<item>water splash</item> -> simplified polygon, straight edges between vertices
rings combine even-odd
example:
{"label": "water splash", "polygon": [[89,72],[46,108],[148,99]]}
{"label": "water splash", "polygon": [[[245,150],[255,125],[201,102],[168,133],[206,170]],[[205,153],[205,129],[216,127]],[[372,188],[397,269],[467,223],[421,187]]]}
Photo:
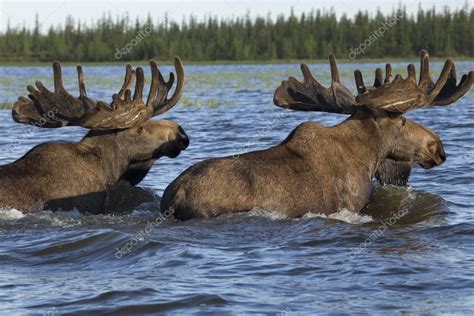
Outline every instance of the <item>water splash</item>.
{"label": "water splash", "polygon": [[[363,224],[373,222],[373,218],[369,215],[364,215],[352,212],[346,209],[342,209],[337,212],[327,215],[326,214],[309,212],[305,213],[301,218],[291,219],[297,221],[303,219],[320,218],[333,219],[345,222],[351,224]],[[257,206],[248,213],[249,216],[256,216],[265,217],[271,220],[281,220],[290,219],[287,215],[280,212],[273,211],[264,209]]]}
{"label": "water splash", "polygon": [[0,210],[0,221],[6,221],[19,219],[24,217],[26,215],[21,212],[21,211],[14,209],[10,209],[6,210]]}
{"label": "water splash", "polygon": [[333,219],[345,222],[351,224],[362,224],[369,223],[374,221],[372,217],[368,215],[364,215],[357,213],[352,212],[344,208],[337,212],[328,215],[319,213],[315,213],[309,212],[302,217],[306,219],[311,218],[326,218]]}

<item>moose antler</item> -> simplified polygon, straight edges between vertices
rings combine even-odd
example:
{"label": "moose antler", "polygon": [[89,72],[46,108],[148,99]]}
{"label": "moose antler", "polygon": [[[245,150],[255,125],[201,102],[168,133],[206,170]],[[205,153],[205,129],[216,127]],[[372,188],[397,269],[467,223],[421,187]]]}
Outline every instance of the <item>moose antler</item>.
{"label": "moose antler", "polygon": [[274,103],[278,106],[303,111],[320,111],[333,113],[350,114],[363,107],[375,110],[381,109],[393,112],[403,113],[419,107],[446,105],[454,102],[464,95],[472,86],[474,79],[474,75],[472,71],[462,77],[458,85],[456,85],[456,73],[454,64],[450,59],[446,61],[440,76],[435,84],[429,73],[429,54],[425,51],[421,51],[421,72],[418,85],[416,81],[415,67],[412,63],[408,67],[408,76],[405,80],[398,74],[392,81],[392,68],[390,64],[386,64],[386,73],[384,79],[382,69],[376,68],[373,87],[368,87],[364,84],[361,72],[357,69],[354,73],[358,94],[355,98],[346,87],[340,84],[338,71],[334,55],[329,56],[332,80],[330,88],[325,88],[316,81],[305,64],[301,65],[305,81],[301,82],[292,77],[283,82],[276,90],[274,97]]}
{"label": "moose antler", "polygon": [[[172,97],[168,99],[168,94],[174,82],[174,74],[170,73],[169,81],[165,81],[155,62],[150,60],[152,79],[146,104],[142,99],[144,80],[143,68],[139,67],[134,71],[127,64],[124,82],[120,91],[112,96],[113,102],[109,105],[102,101],[96,102],[87,97],[83,78],[82,67],[77,67],[80,96],[76,99],[63,88],[61,67],[59,62],[53,62],[54,82],[54,92],[49,91],[40,81],[36,81],[36,89],[28,85],[29,99],[22,97],[13,106],[12,113],[14,120],[20,123],[33,124],[44,127],[80,126],[91,129],[103,130],[114,129],[124,129],[140,125],[152,117],[168,111],[177,103],[183,92],[184,84],[184,70],[180,58],[175,56],[175,67],[177,75],[177,85]],[[136,78],[135,91],[132,99],[130,88]]]}
{"label": "moose antler", "polygon": [[[357,84],[359,94],[356,98],[357,102],[373,109],[383,109],[394,112],[404,113],[413,109],[423,107],[437,105],[447,105],[456,101],[464,95],[469,90],[473,83],[474,79],[474,71],[464,75],[458,85],[456,85],[456,72],[454,63],[449,58],[445,63],[438,80],[434,83],[430,76],[429,67],[429,56],[428,52],[423,50],[420,54],[420,77],[417,85],[416,79],[415,66],[412,64],[408,65],[408,76],[404,80],[401,75],[396,75],[393,81],[391,79],[391,65],[387,63],[387,70],[386,79],[382,85],[378,85],[374,84],[375,89],[365,89],[360,71],[355,71],[356,86]],[[380,69],[379,80],[376,73],[376,83],[380,82],[381,72]]]}
{"label": "moose antler", "polygon": [[377,88],[381,87],[384,83],[388,83],[392,81],[392,68],[390,63],[386,64],[386,69],[385,80],[383,77],[383,72],[381,68],[376,68],[375,72],[375,76],[374,83],[372,87],[369,87],[365,86],[362,75],[360,71],[361,70],[355,70],[354,73],[356,84],[357,90],[359,94],[361,94],[365,93],[369,90],[374,90]]}
{"label": "moose antler", "polygon": [[340,78],[335,56],[331,54],[329,59],[331,70],[331,86],[327,88],[323,86],[314,78],[306,64],[302,64],[301,68],[304,78],[303,82],[298,81],[295,77],[290,77],[287,81],[282,81],[281,85],[276,90],[274,96],[274,102],[277,106],[294,110],[305,111],[318,111],[334,113],[349,114],[353,113],[357,105],[355,98],[348,88],[340,83]]}

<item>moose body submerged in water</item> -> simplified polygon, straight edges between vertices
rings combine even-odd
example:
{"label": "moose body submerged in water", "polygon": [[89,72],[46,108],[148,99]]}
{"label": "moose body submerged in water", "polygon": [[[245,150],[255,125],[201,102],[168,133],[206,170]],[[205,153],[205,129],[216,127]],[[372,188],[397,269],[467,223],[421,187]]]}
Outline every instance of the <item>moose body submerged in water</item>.
{"label": "moose body submerged in water", "polygon": [[[103,212],[107,199],[107,193],[120,181],[125,181],[131,185],[135,185],[142,180],[156,159],[165,156],[174,158],[189,145],[189,140],[183,129],[177,124],[171,121],[149,121],[150,118],[169,110],[177,103],[183,91],[184,70],[179,58],[175,58],[175,65],[177,73],[177,84],[173,96],[168,100],[167,95],[174,83],[174,75],[170,74],[170,80],[165,82],[155,63],[151,61],[152,79],[149,95],[146,104],[142,99],[144,80],[143,69],[137,68],[135,72],[128,65],[123,86],[119,93],[113,96],[112,104],[108,105],[100,101],[95,102],[86,96],[82,73],[82,69],[78,66],[80,97],[75,98],[68,94],[62,84],[60,63],[53,63],[55,91],[51,92],[44,87],[40,81],[36,83],[36,89],[29,85],[30,99],[20,98],[13,108],[13,117],[17,122],[53,128],[70,125],[81,126],[92,130],[78,143],[47,143],[36,146],[17,161],[0,167],[0,207],[16,209],[29,212],[44,209],[76,209],[93,213]],[[129,89],[136,77],[135,92],[133,98]]]}
{"label": "moose body submerged in water", "polygon": [[[414,65],[408,65],[408,76],[405,80],[398,74],[392,82],[391,66],[387,64],[385,81],[382,77],[382,71],[377,69],[374,87],[369,88],[364,85],[360,71],[355,72],[358,96],[354,97],[350,91],[340,83],[338,71],[334,56],[330,56],[332,83],[330,88],[323,87],[314,79],[306,65],[301,65],[305,81],[301,82],[291,77],[276,90],[274,99],[275,105],[293,110],[330,112],[352,115],[347,120],[335,126],[325,127],[313,122],[306,122],[297,127],[280,145],[264,150],[242,154],[238,158],[229,157],[206,160],[190,167],[171,183],[165,191],[161,203],[161,210],[173,208],[175,217],[182,219],[217,216],[226,213],[247,211],[257,207],[281,213],[291,217],[298,217],[308,212],[331,213],[344,208],[353,212],[360,212],[369,201],[373,190],[372,180],[382,163],[387,163],[387,159],[403,164],[409,168],[414,164],[420,164],[424,169],[442,164],[446,158],[442,144],[437,135],[430,130],[404,118],[402,114],[418,107],[449,104],[457,100],[471,88],[474,73],[465,74],[458,86],[453,61],[447,60],[436,84],[430,79],[428,54],[423,51],[421,55],[421,67],[420,82],[416,82]],[[381,170],[381,177],[391,178],[387,170]],[[385,167],[400,172],[391,164]]]}

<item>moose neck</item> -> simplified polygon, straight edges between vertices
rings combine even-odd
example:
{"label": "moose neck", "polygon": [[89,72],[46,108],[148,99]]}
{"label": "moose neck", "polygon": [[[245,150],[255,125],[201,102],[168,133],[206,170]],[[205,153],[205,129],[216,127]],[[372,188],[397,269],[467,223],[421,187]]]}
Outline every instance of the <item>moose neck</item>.
{"label": "moose neck", "polygon": [[364,113],[357,113],[336,126],[325,127],[313,122],[306,122],[297,127],[282,144],[284,152],[289,152],[292,158],[296,156],[295,163],[303,162],[303,170],[311,172],[315,178],[315,183],[324,182],[322,191],[331,192],[325,203],[327,207],[345,208],[352,211],[359,211],[366,205],[373,191],[372,180],[381,161],[387,154],[384,134],[376,117]]}
{"label": "moose neck", "polygon": [[78,147],[82,150],[90,154],[91,159],[96,163],[96,167],[100,168],[100,172],[104,174],[106,185],[113,184],[119,180],[126,170],[130,162],[130,160],[126,148],[121,144],[116,132],[106,131],[91,131],[78,143]]}
{"label": "moose neck", "polygon": [[345,144],[350,148],[350,153],[353,159],[364,165],[366,170],[369,172],[370,179],[373,178],[378,167],[388,154],[388,139],[379,124],[376,117],[370,111],[357,111],[356,113],[340,124],[339,124],[334,127],[339,133],[341,137],[345,140]]}

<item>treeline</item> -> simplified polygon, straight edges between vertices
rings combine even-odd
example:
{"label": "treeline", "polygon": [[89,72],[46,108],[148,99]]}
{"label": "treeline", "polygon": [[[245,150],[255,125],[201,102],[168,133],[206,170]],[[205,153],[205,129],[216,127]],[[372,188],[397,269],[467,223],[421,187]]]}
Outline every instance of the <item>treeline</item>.
{"label": "treeline", "polygon": [[469,9],[466,5],[463,9],[451,11],[446,8],[441,11],[419,9],[416,14],[407,14],[403,8],[390,14],[360,12],[351,18],[345,15],[337,19],[334,11],[313,11],[297,16],[292,13],[287,17],[280,15],[274,19],[270,16],[253,18],[248,16],[232,19],[220,19],[213,17],[201,21],[192,16],[180,23],[150,16],[144,21],[133,21],[126,16],[121,18],[104,17],[91,26],[67,17],[64,25],[50,28],[43,33],[37,18],[34,29],[8,27],[4,33],[0,33],[0,61],[50,61],[54,59],[65,61],[90,61],[145,60],[149,59],[170,60],[175,54],[186,60],[203,61],[226,60],[256,60],[311,59],[324,58],[330,53],[334,53],[341,58],[366,57],[407,57],[415,55],[422,49],[428,49],[433,56],[474,56],[474,9]]}

